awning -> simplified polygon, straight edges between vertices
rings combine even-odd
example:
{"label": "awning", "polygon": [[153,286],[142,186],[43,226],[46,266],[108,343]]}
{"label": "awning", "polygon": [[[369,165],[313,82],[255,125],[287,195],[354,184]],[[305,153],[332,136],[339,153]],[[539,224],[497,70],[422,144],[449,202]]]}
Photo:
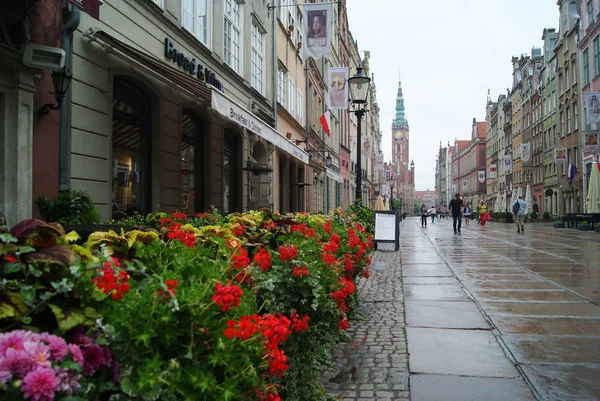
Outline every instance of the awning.
{"label": "awning", "polygon": [[180,91],[185,92],[195,98],[198,98],[208,104],[211,98],[211,86],[191,75],[175,68],[174,68],[163,60],[125,43],[103,29],[96,27],[91,27],[82,34],[89,40],[97,43],[113,52],[114,55],[129,63],[134,62],[138,68],[162,81],[166,81],[175,85]]}
{"label": "awning", "polygon": [[301,161],[305,164],[309,164],[309,155],[253,114],[218,90],[213,87],[211,98],[211,105],[212,109],[250,131],[261,137],[287,153]]}
{"label": "awning", "polygon": [[342,183],[344,182],[344,180],[342,176],[335,172],[329,169],[327,169],[326,172],[326,176],[331,179],[337,182]]}

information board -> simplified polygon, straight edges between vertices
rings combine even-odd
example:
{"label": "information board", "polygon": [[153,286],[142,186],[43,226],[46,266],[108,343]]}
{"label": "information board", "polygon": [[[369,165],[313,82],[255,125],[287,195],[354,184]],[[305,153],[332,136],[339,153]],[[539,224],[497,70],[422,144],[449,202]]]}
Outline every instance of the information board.
{"label": "information board", "polygon": [[385,243],[394,243],[396,252],[399,248],[399,222],[398,218],[399,216],[397,211],[374,211],[375,223],[375,230],[374,241],[376,247],[378,242]]}

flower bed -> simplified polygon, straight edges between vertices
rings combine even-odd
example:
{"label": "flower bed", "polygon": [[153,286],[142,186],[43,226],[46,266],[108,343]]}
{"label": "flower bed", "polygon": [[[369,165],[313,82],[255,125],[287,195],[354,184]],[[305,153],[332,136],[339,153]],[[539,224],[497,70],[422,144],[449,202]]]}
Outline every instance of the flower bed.
{"label": "flower bed", "polygon": [[0,399],[79,401],[84,400],[325,400],[324,388],[316,381],[321,368],[329,361],[331,347],[344,338],[348,320],[356,306],[355,279],[369,276],[372,236],[365,227],[341,212],[331,216],[300,214],[288,216],[259,212],[223,216],[211,212],[190,218],[182,214],[156,214],[122,223],[137,228],[126,232],[93,232],[84,245],[77,245],[78,235],[64,232],[61,226],[28,219],[13,228],[10,233],[0,234],[3,276],[0,294]]}

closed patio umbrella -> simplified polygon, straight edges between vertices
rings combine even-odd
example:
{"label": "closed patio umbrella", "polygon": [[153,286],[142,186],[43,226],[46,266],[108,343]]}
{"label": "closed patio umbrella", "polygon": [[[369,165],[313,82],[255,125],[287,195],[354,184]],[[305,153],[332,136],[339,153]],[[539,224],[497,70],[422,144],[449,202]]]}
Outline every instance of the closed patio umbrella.
{"label": "closed patio umbrella", "polygon": [[600,163],[593,162],[591,170],[592,170],[590,175],[588,192],[587,201],[587,213],[600,213]]}
{"label": "closed patio umbrella", "polygon": [[503,198],[500,191],[499,191],[496,198],[495,204],[493,209],[495,212],[502,211],[504,208],[502,198],[503,200]]}
{"label": "closed patio umbrella", "polygon": [[384,199],[384,209],[382,210],[390,210],[388,199],[386,199],[388,198]]}
{"label": "closed patio umbrella", "polygon": [[526,204],[526,214],[530,214],[533,210],[533,198],[530,185],[528,184],[526,188],[525,202]]}
{"label": "closed patio umbrella", "polygon": [[375,209],[378,210],[385,210],[384,207],[384,202],[382,197],[380,196],[382,195],[378,195],[376,202]]}

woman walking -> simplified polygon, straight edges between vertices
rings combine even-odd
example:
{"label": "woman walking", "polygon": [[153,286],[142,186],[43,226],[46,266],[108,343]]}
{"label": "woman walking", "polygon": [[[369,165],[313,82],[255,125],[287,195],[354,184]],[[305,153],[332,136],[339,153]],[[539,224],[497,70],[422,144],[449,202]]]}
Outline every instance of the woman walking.
{"label": "woman walking", "polygon": [[465,219],[465,224],[468,225],[469,225],[469,222],[471,213],[471,209],[469,206],[465,206],[463,212]]}
{"label": "woman walking", "polygon": [[485,224],[487,220],[487,206],[484,200],[480,200],[479,205],[479,223],[482,227],[486,225]]}
{"label": "woman walking", "polygon": [[422,203],[421,210],[421,223],[422,227],[427,227],[427,210],[425,205],[423,204]]}

